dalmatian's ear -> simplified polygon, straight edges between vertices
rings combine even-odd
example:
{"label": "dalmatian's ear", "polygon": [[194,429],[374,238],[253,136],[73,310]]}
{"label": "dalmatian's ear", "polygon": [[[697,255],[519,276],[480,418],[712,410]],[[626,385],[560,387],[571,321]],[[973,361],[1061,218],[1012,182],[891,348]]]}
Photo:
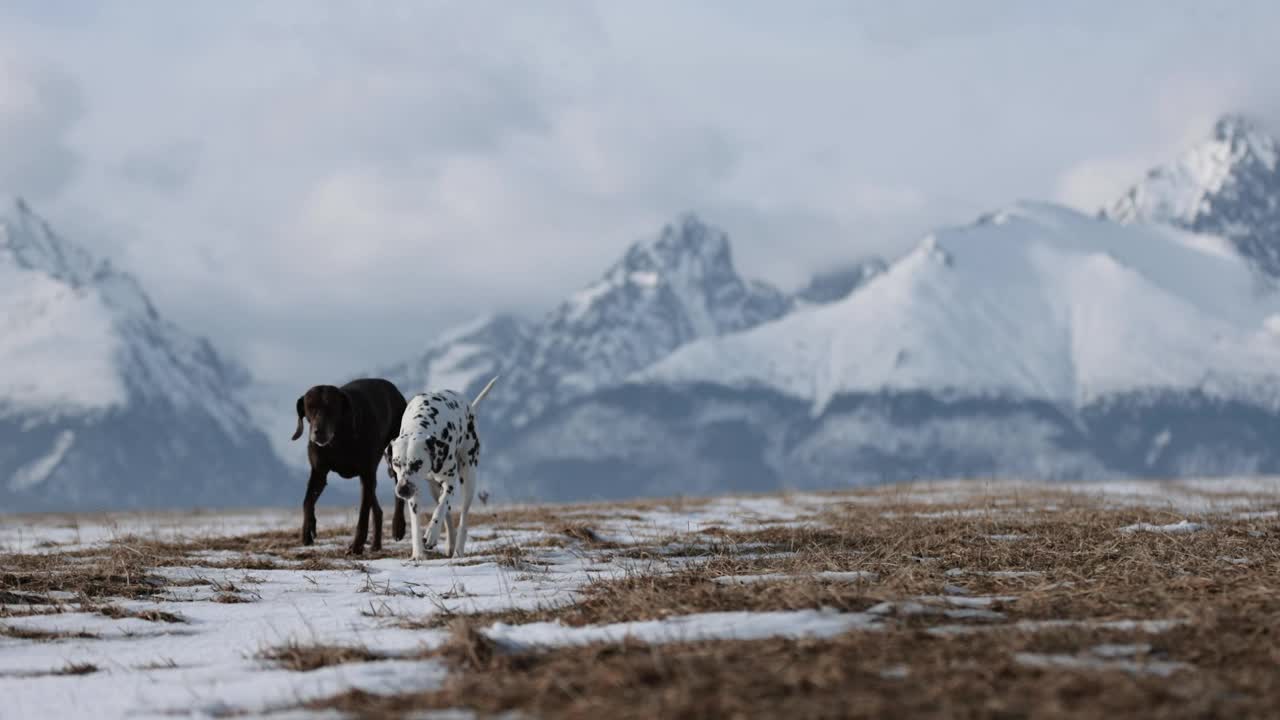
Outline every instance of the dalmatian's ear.
{"label": "dalmatian's ear", "polygon": [[389,478],[394,481],[396,477],[392,464],[392,443],[388,443],[384,451],[384,456],[386,467],[386,471]]}

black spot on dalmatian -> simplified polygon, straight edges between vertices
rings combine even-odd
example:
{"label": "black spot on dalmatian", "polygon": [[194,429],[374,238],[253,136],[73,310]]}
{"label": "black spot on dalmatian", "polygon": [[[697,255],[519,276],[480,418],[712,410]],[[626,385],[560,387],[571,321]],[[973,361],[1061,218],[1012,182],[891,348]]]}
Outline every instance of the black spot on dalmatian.
{"label": "black spot on dalmatian", "polygon": [[468,424],[466,432],[466,444],[469,448],[467,458],[468,464],[474,467],[478,465],[478,457],[480,450],[480,442],[475,428],[474,417],[468,420]]}
{"label": "black spot on dalmatian", "polygon": [[455,400],[450,399],[445,402],[447,407],[454,410],[458,409],[459,405]]}
{"label": "black spot on dalmatian", "polygon": [[439,434],[440,440],[448,442],[452,440],[452,434],[453,424],[449,421]]}
{"label": "black spot on dalmatian", "polygon": [[418,472],[421,468],[423,464],[423,460],[419,459],[411,462],[408,468],[408,473],[411,474]]}
{"label": "black spot on dalmatian", "polygon": [[445,462],[448,458],[449,450],[449,445],[433,437],[427,439],[425,443],[425,447],[431,459],[433,473],[441,473]]}

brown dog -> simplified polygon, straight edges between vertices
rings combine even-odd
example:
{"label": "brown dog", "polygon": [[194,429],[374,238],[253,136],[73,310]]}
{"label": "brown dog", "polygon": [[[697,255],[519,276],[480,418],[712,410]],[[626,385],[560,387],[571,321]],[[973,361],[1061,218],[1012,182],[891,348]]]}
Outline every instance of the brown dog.
{"label": "brown dog", "polygon": [[[376,496],[376,470],[387,444],[398,435],[406,401],[394,384],[384,379],[358,379],[343,386],[321,385],[313,386],[297,400],[298,425],[292,439],[296,440],[302,435],[304,418],[310,423],[308,454],[311,470],[303,506],[302,544],[313,545],[316,532],[315,504],[326,486],[328,472],[334,471],[344,478],[360,477],[362,489],[361,503],[354,537],[349,547],[350,554],[362,554],[368,533],[371,513],[373,525],[372,550],[380,550],[382,542],[382,511]],[[402,539],[405,531],[404,500],[396,498],[391,534],[396,541]]]}

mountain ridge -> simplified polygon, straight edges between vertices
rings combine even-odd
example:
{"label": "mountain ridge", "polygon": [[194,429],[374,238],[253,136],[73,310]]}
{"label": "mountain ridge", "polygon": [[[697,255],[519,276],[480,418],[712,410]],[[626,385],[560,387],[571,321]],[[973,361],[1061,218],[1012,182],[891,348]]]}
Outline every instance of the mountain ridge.
{"label": "mountain ridge", "polygon": [[57,233],[20,198],[0,218],[0,361],[7,369],[0,390],[0,495],[6,509],[91,509],[95,507],[154,507],[156,503],[251,503],[284,499],[282,489],[273,483],[285,470],[250,417],[240,394],[248,384],[248,372],[216,351],[207,339],[186,333],[161,315],[136,279]]}

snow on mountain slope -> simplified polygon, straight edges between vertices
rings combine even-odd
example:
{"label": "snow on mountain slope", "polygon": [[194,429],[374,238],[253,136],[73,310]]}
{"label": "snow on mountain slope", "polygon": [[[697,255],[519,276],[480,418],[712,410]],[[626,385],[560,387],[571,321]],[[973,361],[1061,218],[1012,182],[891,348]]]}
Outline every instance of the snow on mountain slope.
{"label": "snow on mountain slope", "polygon": [[552,310],[542,322],[533,327],[505,367],[503,380],[494,388],[491,413],[519,428],[555,404],[619,382],[692,340],[735,332],[784,315],[794,304],[783,293],[764,283],[744,280],[734,267],[727,234],[687,214],[674,224],[667,225],[654,239],[637,243],[601,278]]}
{"label": "snow on mountain slope", "polygon": [[1240,115],[1228,115],[1219,120],[1210,139],[1192,148],[1171,163],[1153,169],[1111,207],[1104,210],[1105,216],[1121,222],[1150,222],[1170,224],[1185,229],[1229,238],[1245,257],[1272,276],[1280,276],[1280,143],[1254,122]]}
{"label": "snow on mountain slope", "polygon": [[2,258],[8,242],[8,227],[0,225],[0,268],[0,308],[6,309],[0,316],[0,357],[6,370],[0,376],[0,416],[35,410],[52,413],[102,409],[123,404],[128,393],[115,371],[115,358],[119,348],[118,338],[113,334],[110,310],[97,295],[78,290],[46,275],[18,267]]}
{"label": "snow on mountain slope", "polygon": [[119,506],[143,506],[155,501],[181,501],[183,497],[206,499],[214,488],[255,488],[263,498],[271,494],[264,481],[282,469],[251,420],[240,397],[249,377],[244,370],[220,357],[207,341],[187,334],[158,313],[135,279],[60,237],[20,200],[0,215],[0,423],[0,499],[12,492],[4,507],[95,506],[114,502]]}
{"label": "snow on mountain slope", "polygon": [[131,397],[165,401],[183,409],[197,403],[230,434],[243,434],[248,426],[242,406],[219,399],[226,388],[243,387],[248,373],[220,357],[204,339],[191,337],[160,316],[133,277],[117,270],[107,261],[96,262],[85,250],[59,237],[19,199],[10,214],[0,217],[0,359],[7,371],[0,380],[0,414],[100,410],[127,405]]}
{"label": "snow on mountain slope", "polygon": [[1024,203],[968,226],[939,231],[844,302],[797,312],[744,333],[692,343],[632,378],[634,382],[698,383],[767,388],[810,403],[815,416],[838,394],[889,390],[1044,400],[1075,409],[1110,394],[1164,389],[1193,390],[1280,408],[1280,336],[1274,331],[1280,311],[1276,295],[1258,295],[1246,264],[1225,242],[1161,227],[1120,225],[1047,204]]}

